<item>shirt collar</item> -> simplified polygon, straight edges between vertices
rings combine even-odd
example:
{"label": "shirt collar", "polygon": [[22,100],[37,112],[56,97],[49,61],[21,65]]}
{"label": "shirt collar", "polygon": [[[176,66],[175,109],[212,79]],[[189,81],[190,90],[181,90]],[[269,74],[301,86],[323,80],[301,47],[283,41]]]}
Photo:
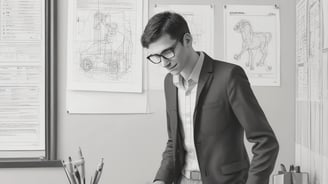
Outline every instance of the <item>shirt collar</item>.
{"label": "shirt collar", "polygon": [[[199,52],[199,57],[187,81],[188,81],[192,80],[194,83],[198,83],[201,69],[204,61],[204,54],[203,52]],[[180,75],[173,75],[173,81],[174,85],[180,88],[181,87],[183,87],[183,77]]]}

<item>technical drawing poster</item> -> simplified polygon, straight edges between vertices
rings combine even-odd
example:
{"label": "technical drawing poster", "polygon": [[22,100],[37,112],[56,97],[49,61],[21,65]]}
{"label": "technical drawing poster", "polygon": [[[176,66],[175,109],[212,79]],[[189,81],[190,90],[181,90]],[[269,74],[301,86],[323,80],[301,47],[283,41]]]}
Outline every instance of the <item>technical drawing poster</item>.
{"label": "technical drawing poster", "polygon": [[324,49],[328,49],[328,0],[322,0],[322,8],[323,22],[322,20],[323,24],[323,39],[324,37],[323,46]]}
{"label": "technical drawing poster", "polygon": [[322,45],[320,34],[320,1],[316,0],[309,3],[309,53],[308,57],[309,67],[309,80],[310,94],[311,100],[319,100],[321,97],[320,92],[321,90],[322,78],[320,77],[322,73],[318,71],[322,68],[321,57],[321,43]]}
{"label": "technical drawing poster", "polygon": [[140,39],[142,28],[142,1],[134,0],[75,0],[69,2],[69,16],[68,29],[69,33],[68,40],[68,70],[67,68],[68,79],[67,88],[71,90],[110,91],[117,92],[142,92],[142,48],[140,44]]}
{"label": "technical drawing poster", "polygon": [[308,50],[308,33],[307,28],[308,24],[307,23],[308,19],[307,8],[308,8],[307,4],[307,0],[300,0],[297,5],[296,8],[296,30],[297,28],[296,35],[296,63],[301,65],[302,64],[306,64],[308,55],[307,56]]}
{"label": "technical drawing poster", "polygon": [[232,5],[226,5],[224,10],[225,44],[225,58],[227,62],[230,62],[241,66],[246,72],[251,84],[255,86],[280,86],[280,29],[279,8],[276,6],[268,6],[256,5],[252,6]]}
{"label": "technical drawing poster", "polygon": [[[322,30],[320,17],[321,17],[320,11],[321,9],[319,0],[301,0],[297,3],[296,10],[296,63],[297,79],[296,88],[297,92],[296,105],[296,141],[296,157],[295,161],[297,165],[302,165],[303,169],[309,171],[309,183],[327,183],[328,178],[326,175],[328,167],[327,166],[328,145],[326,132],[328,131],[327,126],[327,105],[327,53],[322,53],[322,40],[321,30]],[[328,9],[323,9],[324,11]]]}
{"label": "technical drawing poster", "polygon": [[309,88],[308,80],[309,76],[308,75],[308,34],[307,28],[308,24],[308,16],[307,11],[308,7],[307,4],[307,0],[301,0],[297,3],[296,10],[296,64],[296,79],[297,93],[296,91],[297,97],[295,98],[299,101],[303,101],[307,100],[308,94],[308,86]]}
{"label": "technical drawing poster", "polygon": [[[213,56],[214,50],[214,10],[213,6],[209,4],[205,5],[198,4],[196,5],[171,4],[156,4],[153,10],[153,15],[160,12],[167,11],[172,11],[180,14],[184,17],[188,24],[191,33],[193,38],[193,48],[197,51],[205,51],[208,55]],[[163,89],[164,85],[164,78],[167,73],[167,71],[160,66],[155,65],[149,62],[148,67],[149,65],[149,88],[158,90]]]}

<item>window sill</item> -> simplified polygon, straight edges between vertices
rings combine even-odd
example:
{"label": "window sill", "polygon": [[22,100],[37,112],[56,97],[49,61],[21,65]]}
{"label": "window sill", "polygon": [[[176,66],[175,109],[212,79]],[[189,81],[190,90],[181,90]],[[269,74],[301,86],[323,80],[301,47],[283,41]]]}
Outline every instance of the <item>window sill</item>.
{"label": "window sill", "polygon": [[0,168],[25,168],[42,167],[61,167],[63,166],[61,161],[59,160],[0,160]]}

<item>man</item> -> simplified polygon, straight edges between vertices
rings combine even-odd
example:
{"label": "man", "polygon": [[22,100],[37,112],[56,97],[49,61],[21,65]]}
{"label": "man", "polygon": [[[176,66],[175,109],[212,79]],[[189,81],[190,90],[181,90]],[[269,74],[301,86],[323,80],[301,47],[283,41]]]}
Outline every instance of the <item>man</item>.
{"label": "man", "polygon": [[[146,58],[156,64],[160,64],[169,71],[165,79],[165,92],[167,117],[168,139],[160,167],[153,183],[160,184],[251,184],[268,184],[270,175],[274,167],[279,147],[277,140],[251,89],[248,79],[242,68],[236,65],[214,60],[203,52],[196,52],[192,46],[192,38],[187,23],[181,15],[169,12],[164,12],[155,15],[150,19],[143,33],[141,40],[143,47],[148,49],[149,54]],[[254,156],[250,163],[244,144],[244,131],[249,142],[255,143],[252,149]]]}

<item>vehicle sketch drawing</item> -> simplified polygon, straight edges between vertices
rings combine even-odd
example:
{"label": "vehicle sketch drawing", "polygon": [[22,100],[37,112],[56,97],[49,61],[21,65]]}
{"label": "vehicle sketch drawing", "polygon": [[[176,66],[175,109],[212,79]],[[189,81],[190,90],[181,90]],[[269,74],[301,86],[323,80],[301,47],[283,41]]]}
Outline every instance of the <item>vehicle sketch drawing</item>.
{"label": "vehicle sketch drawing", "polygon": [[[251,24],[248,20],[242,19],[234,26],[233,30],[241,34],[242,40],[242,46],[241,51],[237,54],[234,55],[234,59],[238,61],[244,53],[246,50],[248,53],[248,59],[245,63],[246,67],[249,67],[250,71],[255,69],[254,63],[256,63],[256,67],[265,67],[266,72],[267,71],[271,71],[272,70],[272,66],[270,65],[266,59],[268,54],[268,46],[272,38],[272,34],[269,32],[254,32],[254,31]],[[261,54],[261,55],[258,60],[257,57],[254,56],[257,54]]]}
{"label": "vehicle sketch drawing", "polygon": [[[131,68],[131,62],[133,46],[132,39],[132,29],[129,20],[130,17],[123,11],[108,11],[104,12],[97,10],[99,11],[94,12],[91,18],[92,25],[91,34],[91,38],[84,46],[80,48],[79,53],[79,57],[80,67],[84,72],[89,74],[96,73],[106,73],[107,77],[112,79],[117,80],[125,75]],[[77,21],[81,21],[82,26],[83,25],[82,20],[77,19]]]}

